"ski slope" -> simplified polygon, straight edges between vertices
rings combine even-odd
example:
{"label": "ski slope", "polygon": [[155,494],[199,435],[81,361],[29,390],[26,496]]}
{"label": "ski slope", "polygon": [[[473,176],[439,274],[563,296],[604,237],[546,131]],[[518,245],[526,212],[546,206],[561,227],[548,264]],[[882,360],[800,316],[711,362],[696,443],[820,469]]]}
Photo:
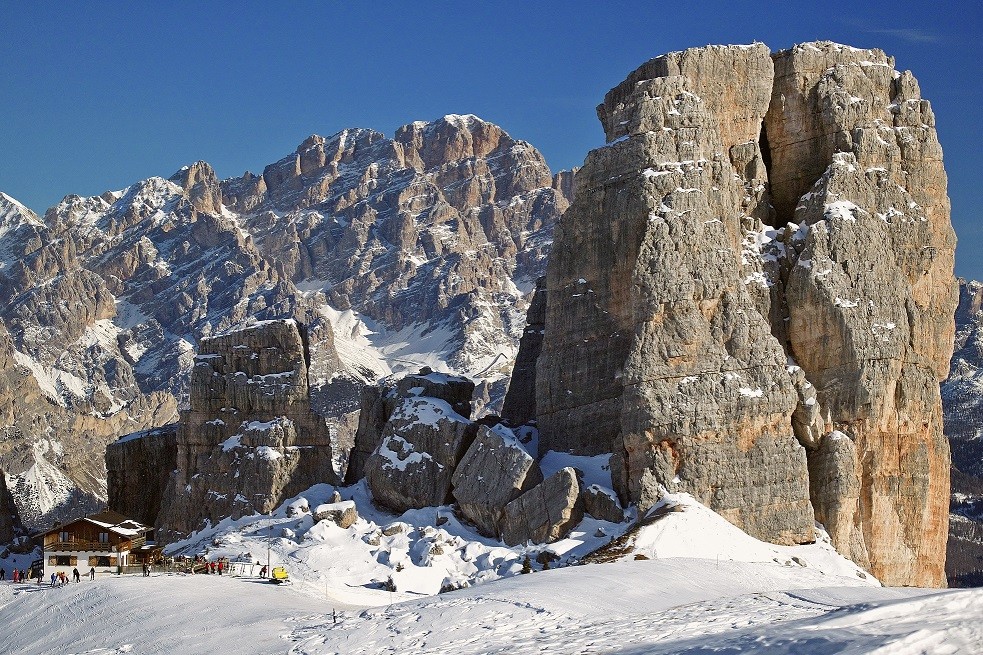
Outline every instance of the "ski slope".
{"label": "ski slope", "polygon": [[784,654],[881,653],[978,653],[983,646],[983,589],[942,591],[837,585],[840,580],[817,571],[771,564],[690,559],[662,559],[581,566],[522,575],[432,597],[364,610],[352,607],[342,597],[307,594],[250,577],[169,575],[106,577],[58,588],[0,582],[0,652],[24,655],[45,653],[103,655],[122,653],[172,654],[331,653],[505,653],[523,655],[530,653],[752,653]]}

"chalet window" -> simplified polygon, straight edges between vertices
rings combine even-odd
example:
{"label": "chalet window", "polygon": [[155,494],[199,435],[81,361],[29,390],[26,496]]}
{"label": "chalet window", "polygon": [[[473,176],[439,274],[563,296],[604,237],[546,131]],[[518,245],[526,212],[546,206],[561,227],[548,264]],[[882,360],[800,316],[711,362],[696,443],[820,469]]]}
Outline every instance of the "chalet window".
{"label": "chalet window", "polygon": [[49,566],[53,566],[57,565],[57,560],[56,556],[51,555],[53,556],[49,556],[48,560],[48,564]]}
{"label": "chalet window", "polygon": [[75,559],[71,556],[65,555],[56,556],[56,566],[68,566],[72,565],[71,559]]}
{"label": "chalet window", "polygon": [[70,534],[66,531],[60,531],[59,534],[59,541],[62,542],[67,542],[71,541]]}
{"label": "chalet window", "polygon": [[92,557],[89,557],[88,564],[92,567],[98,566],[102,567],[106,567],[111,566],[110,557],[106,556],[96,556]]}
{"label": "chalet window", "polygon": [[100,532],[99,535],[99,542],[105,544],[109,543],[109,534],[105,532]]}

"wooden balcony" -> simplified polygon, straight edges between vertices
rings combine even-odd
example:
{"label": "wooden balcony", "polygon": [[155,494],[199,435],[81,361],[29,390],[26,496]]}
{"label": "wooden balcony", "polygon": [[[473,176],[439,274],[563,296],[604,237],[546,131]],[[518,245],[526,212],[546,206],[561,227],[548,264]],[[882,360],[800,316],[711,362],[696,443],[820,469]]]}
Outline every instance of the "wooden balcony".
{"label": "wooden balcony", "polygon": [[117,544],[95,541],[78,540],[45,542],[44,547],[44,552],[91,552],[111,554],[119,551],[131,551],[142,546],[146,543],[146,539],[143,535],[130,540],[120,542]]}

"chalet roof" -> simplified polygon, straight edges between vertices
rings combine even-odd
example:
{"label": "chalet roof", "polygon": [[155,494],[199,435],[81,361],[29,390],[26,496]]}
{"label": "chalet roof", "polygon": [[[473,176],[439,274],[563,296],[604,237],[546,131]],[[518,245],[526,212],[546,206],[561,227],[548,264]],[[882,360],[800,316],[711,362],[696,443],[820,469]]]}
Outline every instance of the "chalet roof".
{"label": "chalet roof", "polygon": [[126,537],[138,536],[153,529],[119,513],[109,510],[104,511],[64,522],[45,532],[44,535],[61,531],[66,526],[80,522],[87,522],[105,530]]}

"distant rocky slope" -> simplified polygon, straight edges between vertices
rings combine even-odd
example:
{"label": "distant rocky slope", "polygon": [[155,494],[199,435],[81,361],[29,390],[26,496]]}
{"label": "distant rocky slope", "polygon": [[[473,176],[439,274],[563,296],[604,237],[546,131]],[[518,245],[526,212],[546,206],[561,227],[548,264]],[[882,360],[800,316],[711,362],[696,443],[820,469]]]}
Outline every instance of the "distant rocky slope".
{"label": "distant rocky slope", "polygon": [[543,334],[535,369],[535,414],[540,432],[540,451],[559,450],[588,455],[611,453],[613,482],[622,499],[649,508],[665,490],[689,492],[754,536],[787,543],[812,540],[814,517],[826,526],[837,548],[887,584],[944,585],[944,545],[948,529],[949,449],[944,434],[938,382],[948,374],[957,294],[952,272],[955,238],[950,224],[945,173],[931,109],[910,72],[899,72],[886,54],[819,41],[772,54],[764,45],[696,48],[652,59],[608,93],[598,110],[609,144],[590,153],[576,180],[576,198],[557,228],[544,288]]}
{"label": "distant rocky slope", "polygon": [[950,443],[952,455],[952,487],[950,528],[946,567],[951,586],[983,586],[983,430],[983,305],[983,284],[975,281],[960,280],[959,304],[956,313],[956,336],[949,377],[942,385],[945,428]]}
{"label": "distant rocky slope", "polygon": [[70,195],[41,218],[6,195],[0,195],[0,308],[3,393],[0,403],[10,408],[0,462],[26,522],[38,528],[65,513],[104,502],[107,493],[101,450],[117,436],[172,423],[186,397],[198,340],[248,321],[292,318],[304,326],[314,409],[344,425],[344,415],[357,408],[360,386],[395,371],[413,369],[422,364],[469,374],[481,382],[481,402],[499,402],[523,326],[524,295],[543,272],[555,221],[567,206],[571,174],[552,174],[536,149],[475,116],[446,116],[438,121],[405,125],[392,140],[373,130],[349,129],[327,138],[312,135],[295,152],[257,174],[220,182],[209,165],[199,161],[168,178],[150,178],[123,190],[87,198]]}

